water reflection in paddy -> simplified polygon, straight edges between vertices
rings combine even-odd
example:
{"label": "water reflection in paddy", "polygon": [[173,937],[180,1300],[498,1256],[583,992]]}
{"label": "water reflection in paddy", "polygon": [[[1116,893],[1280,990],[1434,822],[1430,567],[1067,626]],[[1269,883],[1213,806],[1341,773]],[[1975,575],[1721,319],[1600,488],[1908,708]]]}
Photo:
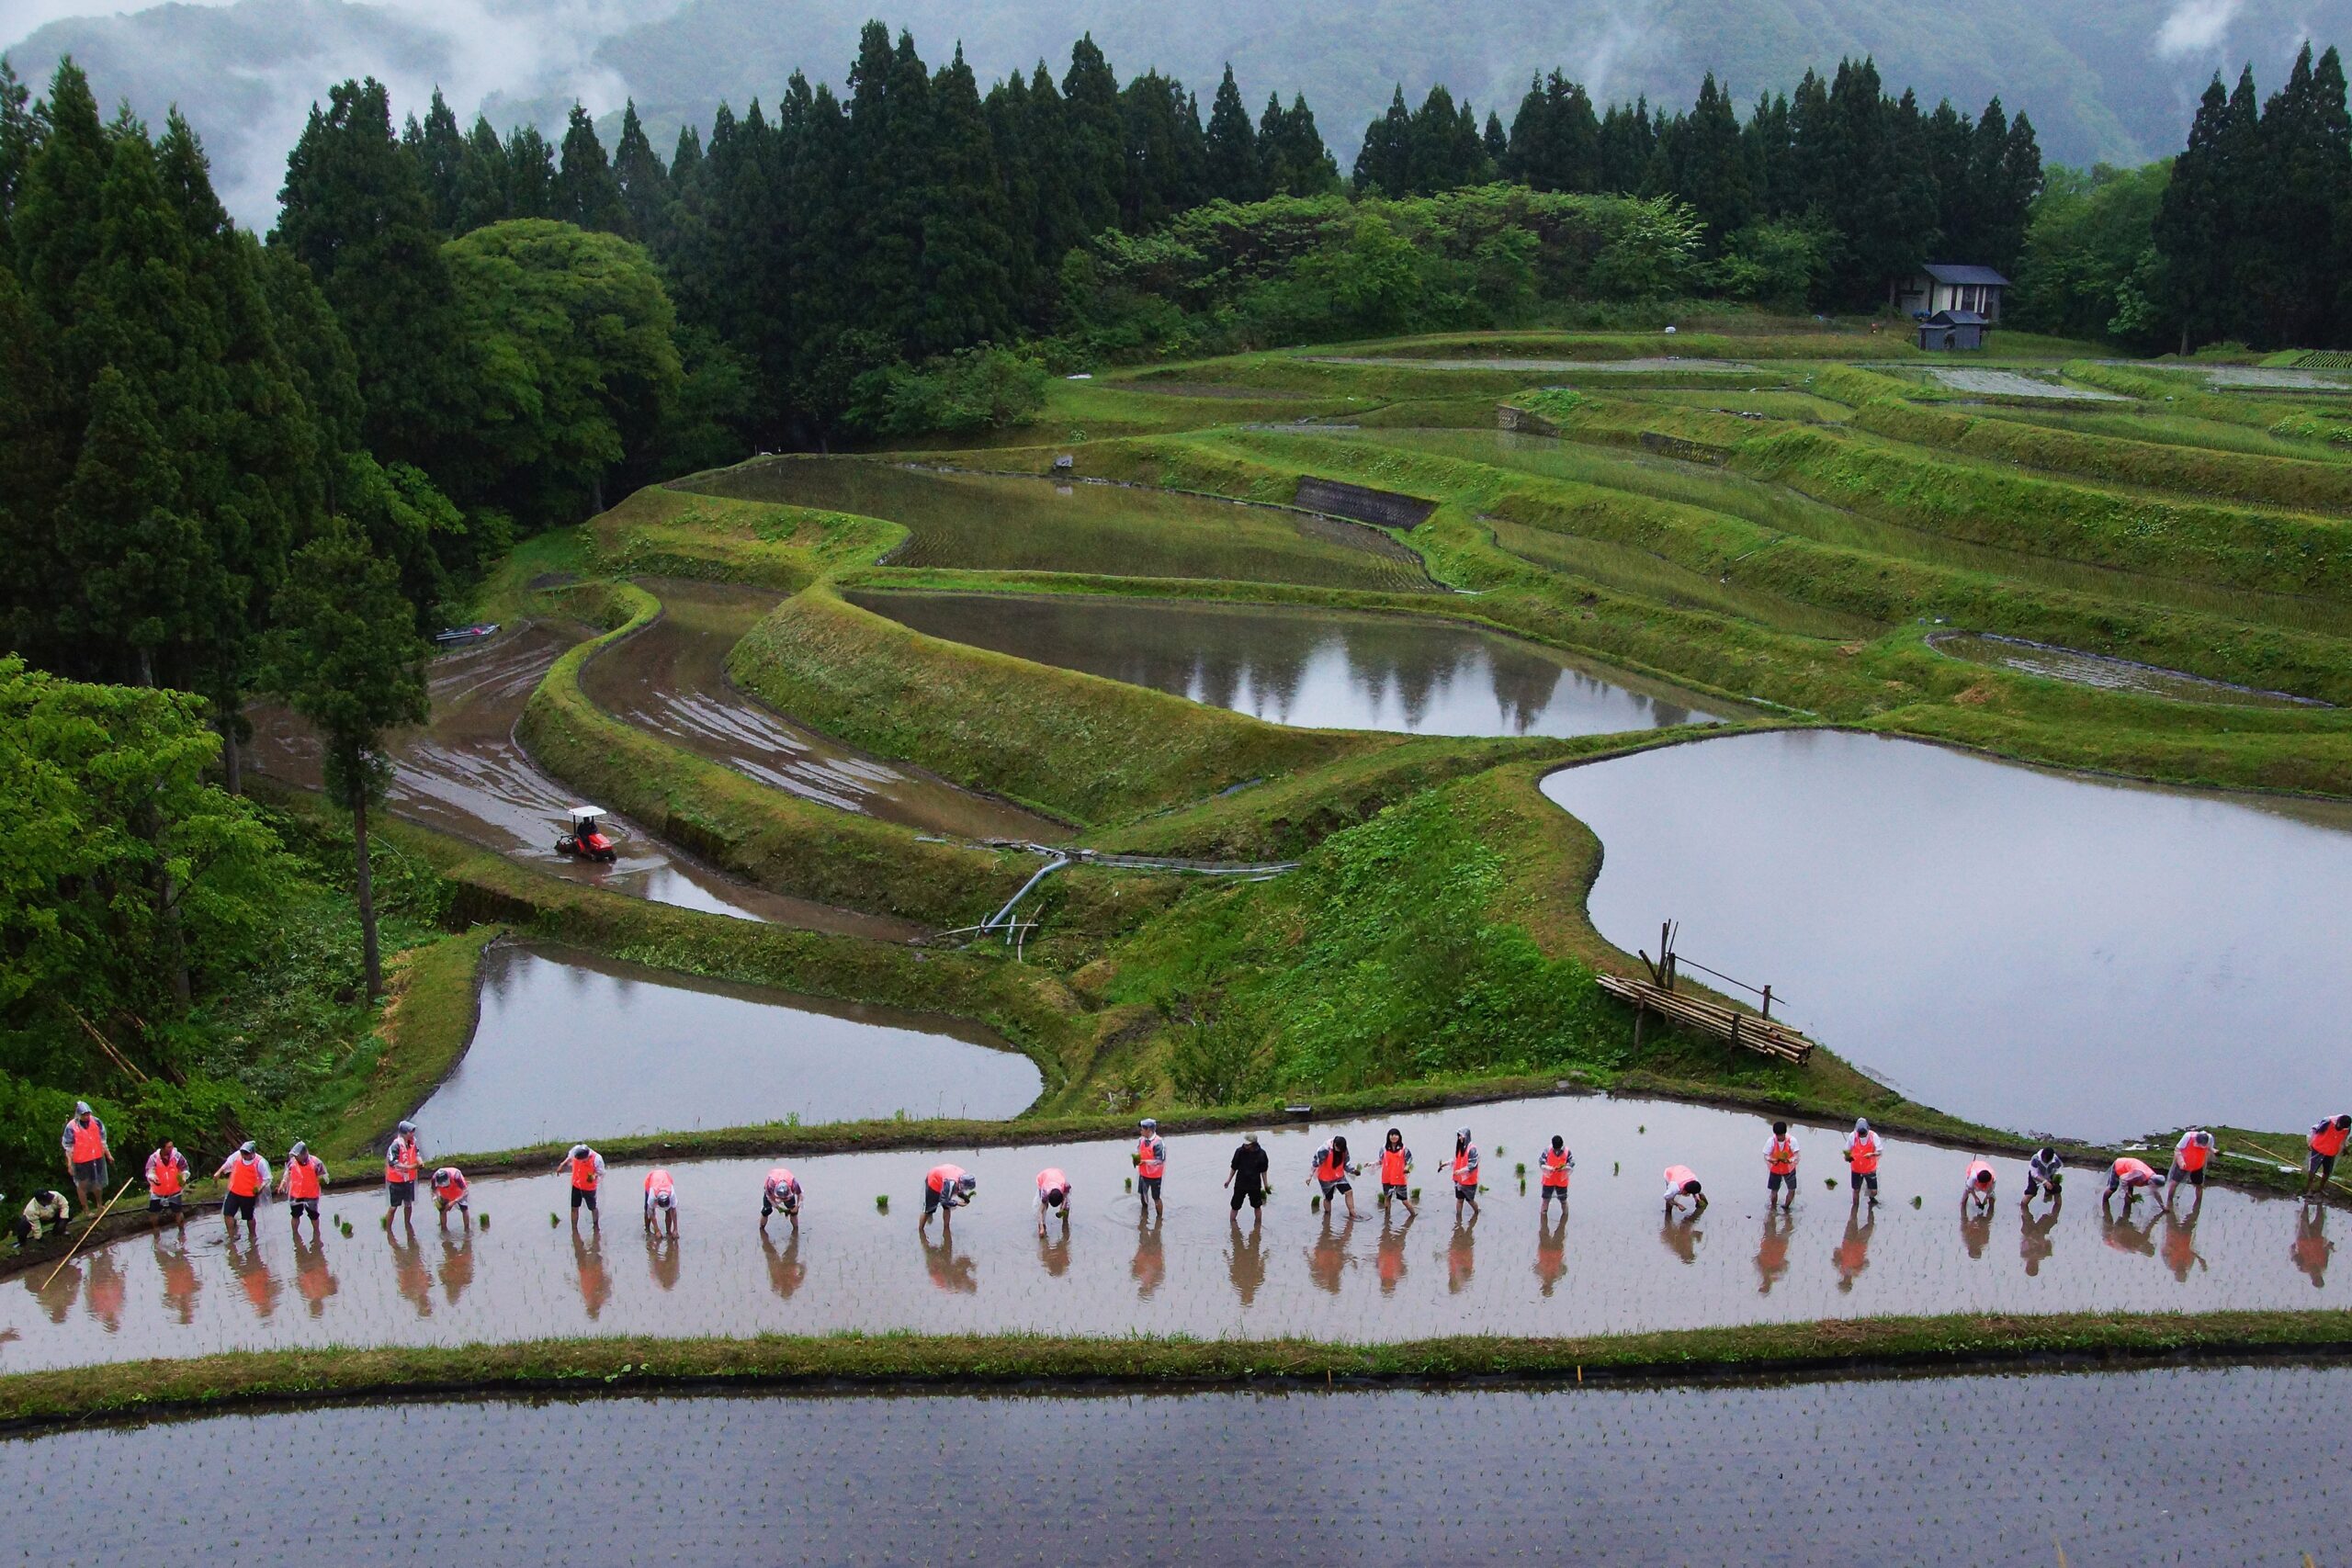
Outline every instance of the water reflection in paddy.
{"label": "water reflection in paddy", "polygon": [[[8,1445],[19,1479],[0,1500],[0,1522],[49,1558],[206,1560],[226,1540],[254,1561],[645,1561],[692,1549],[719,1562],[1498,1562],[1526,1556],[1530,1541],[1573,1539],[1577,1561],[1640,1562],[2297,1562],[2329,1550],[2352,1503],[2352,1480],[2326,1462],[2352,1371],[2296,1365],[1874,1380],[1758,1386],[996,1395],[687,1394],[391,1404],[62,1431]],[[86,1506],[152,1481],[155,1445],[202,1455],[208,1482],[152,1508]],[[368,1483],[412,1467],[431,1455],[430,1502]],[[583,1465],[619,1434],[668,1462]]]}
{"label": "water reflection in paddy", "polygon": [[[436,1343],[601,1333],[690,1334],[894,1329],[1388,1339],[1464,1333],[1559,1335],[1894,1314],[2328,1307],[2352,1287],[2332,1259],[2345,1217],[2215,1189],[2198,1211],[2103,1219],[2093,1174],[2084,1170],[2056,1216],[2018,1214],[2019,1163],[1996,1158],[2004,1196],[1988,1223],[1964,1224],[1957,1205],[1965,1154],[1893,1141],[1883,1171],[1888,1201],[1874,1217],[1820,1184],[1838,1165],[1831,1134],[1804,1132],[1806,1186],[1792,1218],[1766,1214],[1758,1117],[1666,1102],[1564,1097],[1400,1118],[1429,1198],[1417,1220],[1361,1200],[1356,1222],[1307,1212],[1309,1155],[1331,1128],[1267,1132],[1277,1198],[1259,1225],[1232,1222],[1219,1187],[1238,1134],[1171,1138],[1166,1221],[1141,1225],[1125,1144],[834,1156],[789,1161],[808,1193],[802,1227],[755,1228],[763,1158],[673,1164],[684,1221],[675,1243],[643,1236],[636,1214],[642,1168],[612,1170],[602,1235],[557,1223],[566,1190],[555,1174],[477,1183],[488,1231],[379,1229],[378,1192],[330,1197],[357,1234],[295,1246],[279,1207],[264,1211],[258,1244],[226,1243],[215,1216],[198,1216],[185,1235],[133,1238],[74,1262],[47,1289],[34,1273],[0,1291],[0,1371],[269,1347]],[[1568,1216],[1544,1222],[1510,1173],[1556,1130],[1578,1156]],[[1492,1188],[1480,1217],[1457,1221],[1440,1164],[1461,1121],[1478,1132]],[[977,1175],[979,1201],[953,1223],[918,1231],[922,1172],[944,1156]],[[1693,1165],[1717,1200],[1699,1221],[1661,1221],[1659,1172],[1670,1162]],[[1035,1234],[1034,1176],[1048,1164],[1069,1173],[1078,1199],[1069,1233]],[[1376,1146],[1385,1121],[1343,1126],[1360,1155]]]}
{"label": "water reflection in paddy", "polygon": [[1654,945],[1661,919],[1682,921],[1681,947],[1695,960],[1754,984],[1771,983],[1789,1021],[1930,1106],[1982,1122],[2107,1139],[2201,1120],[2242,1127],[2301,1127],[2340,1101],[2348,1058],[2341,1021],[2352,1009],[2352,809],[2328,804],[2154,788],[2027,769],[1920,742],[1869,735],[1800,731],[1729,737],[1570,768],[1545,780],[1544,793],[1599,833],[1605,858],[1588,903],[1598,929],[1624,950]]}
{"label": "water reflection in paddy", "polygon": [[1140,600],[890,592],[858,596],[857,603],[929,635],[1167,692],[1284,725],[1461,736],[1569,736],[1654,728],[1713,719],[1692,694],[1619,672],[1588,669],[1531,644],[1428,620],[1255,606]]}
{"label": "water reflection in paddy", "polygon": [[991,1118],[1012,1117],[1035,1099],[1042,1082],[1037,1066],[968,1024],[884,1008],[802,998],[661,971],[572,951],[515,945],[495,947],[483,960],[480,1021],[466,1054],[416,1116],[436,1150],[492,1151],[535,1143],[798,1120],[812,1122],[909,1114]]}

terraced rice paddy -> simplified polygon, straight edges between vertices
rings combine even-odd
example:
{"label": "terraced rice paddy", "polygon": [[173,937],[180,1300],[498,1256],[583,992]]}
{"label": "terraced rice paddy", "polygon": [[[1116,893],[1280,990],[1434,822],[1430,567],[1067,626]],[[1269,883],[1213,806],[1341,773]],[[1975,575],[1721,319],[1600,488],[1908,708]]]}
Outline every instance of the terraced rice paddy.
{"label": "terraced rice paddy", "polygon": [[[477,1180],[473,1201],[488,1229],[379,1228],[378,1190],[330,1195],[326,1211],[354,1223],[355,1235],[295,1240],[275,1205],[262,1213],[258,1242],[226,1241],[216,1219],[96,1249],[46,1285],[31,1272],[0,1293],[0,1371],[253,1348],[466,1343],[548,1336],[910,1330],[1184,1335],[1363,1342],[1458,1334],[1546,1336],[1979,1310],[2030,1313],[2324,1307],[2342,1303],[2352,1271],[2332,1266],[2344,1215],[2215,1188],[2199,1208],[2102,1214],[2096,1172],[2075,1171],[2062,1208],[2019,1213],[2021,1163],[1997,1157],[2001,1199],[1982,1221],[1959,1210],[1965,1152],[1889,1139],[1876,1212],[1824,1185],[1842,1176],[1835,1129],[1801,1127],[1803,1191],[1789,1217],[1765,1212],[1762,1118],[1676,1102],[1566,1096],[1263,1132],[1275,1198],[1260,1223],[1230,1215],[1221,1185],[1238,1134],[1170,1137],[1166,1219],[1141,1224],[1126,1143],[860,1153],[787,1160],[808,1192],[802,1225],[755,1228],[764,1158],[672,1163],[683,1216],[680,1239],[655,1241],[634,1223],[643,1167],[616,1164],[607,1178],[602,1234],[561,1224],[566,1181],[559,1174]],[[1310,1212],[1312,1152],[1335,1130],[1364,1158],[1393,1122],[1418,1156],[1419,1218],[1372,1202],[1377,1182],[1359,1180],[1357,1220]],[[1568,1214],[1545,1217],[1513,1172],[1557,1132],[1577,1156]],[[946,1158],[978,1179],[975,1206],[919,1230],[923,1172]],[[1484,1152],[1482,1213],[1456,1215],[1444,1164],[1460,1123],[1471,1125]],[[1660,1171],[1670,1163],[1693,1167],[1715,1200],[1702,1218],[1662,1218]],[[1036,1235],[1033,1179],[1052,1165],[1074,1182],[1074,1218]],[[422,1126],[428,1162],[446,1147],[429,1117]]]}
{"label": "terraced rice paddy", "polygon": [[726,495],[882,518],[906,526],[911,536],[888,558],[894,565],[1277,582],[1398,592],[1437,592],[1413,552],[1375,530],[1267,507],[1112,484],[911,468],[876,461],[781,457],[694,480],[694,488]]}
{"label": "terraced rice paddy", "polygon": [[[1673,1388],[1292,1391],[1111,1395],[619,1395],[335,1407],[57,1432],[8,1444],[18,1479],[0,1506],[14,1538],[44,1562],[202,1556],[227,1541],[256,1560],[565,1562],[662,1559],[674,1551],[769,1562],[1132,1562],[1329,1560],[1510,1562],[1564,1539],[1584,1561],[1776,1563],[1842,1561],[2278,1563],[2330,1561],[2352,1487],[2326,1455],[2352,1371],[2288,1365]],[[80,1500],[147,1483],[156,1446],[204,1456],[207,1480],[135,1508],[83,1508]],[[420,1498],[379,1483],[431,1456],[430,1485]],[[621,1435],[658,1462],[583,1463]],[[2187,1411],[2194,1438],[2173,1442]]]}
{"label": "terraced rice paddy", "polygon": [[2341,805],[2169,790],[2048,773],[1885,736],[1798,731],[1732,737],[1569,768],[1545,780],[1545,795],[1592,827],[1607,849],[1589,905],[1600,931],[1624,950],[1653,946],[1661,919],[1682,921],[1682,948],[1697,961],[1775,992],[1777,1014],[1917,1100],[1984,1123],[2077,1136],[2126,1137],[2198,1119],[2248,1128],[2300,1126],[2341,1095],[2340,1019],[2352,1005],[2352,920],[2341,892],[2352,884],[2352,809]]}
{"label": "terraced rice paddy", "polygon": [[1578,735],[1707,722],[1719,716],[1695,694],[1570,660],[1545,649],[1472,629],[1414,618],[1174,601],[891,592],[861,596],[856,602],[928,635],[1159,690],[1284,725],[1460,736]]}
{"label": "terraced rice paddy", "polygon": [[2260,707],[2325,705],[2287,694],[2256,690],[2123,660],[2018,638],[1975,633],[1945,633],[1930,636],[1930,645],[1951,656],[2103,690],[2129,692],[2199,704]]}
{"label": "terraced rice paddy", "polygon": [[797,997],[673,974],[564,949],[503,944],[484,956],[478,1021],[465,1055],[415,1116],[439,1150],[487,1152],[528,1145],[797,1120],[805,1123],[908,1114],[1001,1118],[1015,1115],[1035,1099],[1042,1078],[1035,1064],[980,1030],[946,1019]]}
{"label": "terraced rice paddy", "polygon": [[2007,370],[1948,367],[1929,367],[1926,373],[1939,384],[1955,390],[1990,396],[2031,398],[2071,402],[2110,403],[2129,401],[2118,394]]}

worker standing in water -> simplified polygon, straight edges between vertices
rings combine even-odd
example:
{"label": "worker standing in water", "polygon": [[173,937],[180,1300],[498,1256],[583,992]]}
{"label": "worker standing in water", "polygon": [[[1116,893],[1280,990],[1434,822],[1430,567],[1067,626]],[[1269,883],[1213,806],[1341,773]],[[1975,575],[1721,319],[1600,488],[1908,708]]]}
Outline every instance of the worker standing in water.
{"label": "worker standing in water", "polygon": [[1850,1186],[1854,1202],[1859,1202],[1864,1187],[1868,1187],[1871,1204],[1874,1206],[1879,1202],[1879,1167],[1882,1151],[1882,1142],[1865,1119],[1858,1119],[1853,1131],[1844,1142],[1844,1157],[1849,1165]]}
{"label": "worker standing in water", "polygon": [[1311,1165],[1311,1179],[1319,1185],[1322,1203],[1328,1211],[1335,1193],[1345,1196],[1348,1216],[1351,1221],[1355,1216],[1351,1175],[1361,1173],[1361,1165],[1351,1165],[1345,1136],[1336,1134],[1316,1152]]}
{"label": "worker standing in water", "polygon": [[1678,1212],[1680,1205],[1687,1202],[1693,1217],[1704,1211],[1709,1203],[1701,1183],[1690,1167],[1677,1165],[1667,1168],[1664,1173],[1665,1189],[1664,1197],[1665,1210],[1669,1216]]}
{"label": "worker standing in water", "polygon": [[770,1214],[783,1213],[796,1234],[802,1192],[797,1178],[787,1168],[779,1167],[770,1169],[763,1181],[759,1230],[764,1235]]}
{"label": "worker standing in water", "polygon": [[291,1146],[280,1182],[280,1190],[289,1203],[289,1224],[298,1237],[301,1222],[306,1215],[311,1221],[313,1243],[320,1238],[320,1203],[327,1173],[322,1162],[309,1152],[307,1143],[299,1140]]}
{"label": "worker standing in water", "polygon": [[145,1166],[145,1180],[149,1192],[147,1207],[150,1213],[170,1213],[182,1228],[186,1224],[185,1188],[192,1174],[188,1161],[167,1136],[151,1155]]}
{"label": "worker standing in water", "polygon": [[1411,1199],[1408,1179],[1414,1158],[1404,1143],[1401,1129],[1392,1126],[1386,1133],[1378,1161],[1381,1187],[1380,1197],[1384,1205],[1397,1201],[1403,1201],[1409,1216],[1417,1216],[1417,1209]]}
{"label": "worker standing in water", "polygon": [[393,1211],[402,1211],[406,1224],[413,1229],[416,1187],[422,1162],[422,1153],[414,1122],[401,1120],[386,1153],[385,1176],[388,1201],[385,1222],[388,1226]]}
{"label": "worker standing in water", "polygon": [[1058,1168],[1047,1168],[1039,1172],[1036,1179],[1036,1212],[1037,1234],[1042,1238],[1046,1235],[1046,1218],[1049,1211],[1061,1220],[1066,1232],[1069,1220],[1069,1200],[1071,1185],[1066,1174]]}
{"label": "worker standing in water", "polygon": [[1451,1174],[1457,1204],[1456,1218],[1460,1218],[1462,1205],[1466,1202],[1475,1215],[1479,1213],[1479,1153],[1472,1139],[1470,1127],[1464,1126],[1457,1129]]}
{"label": "worker standing in water", "polygon": [[598,1191],[606,1168],[604,1157],[586,1144],[575,1144],[557,1168],[569,1177],[571,1223],[576,1236],[578,1213],[584,1207],[592,1215],[592,1230],[600,1231],[601,1225],[598,1205]]}
{"label": "worker standing in water", "polygon": [[2307,1198],[2323,1190],[2327,1180],[2332,1179],[2336,1162],[2352,1133],[2352,1114],[2340,1114],[2314,1124],[2307,1139],[2310,1151],[2307,1179],[2302,1196]]}
{"label": "worker standing in water", "polygon": [[1229,1211],[1236,1216],[1246,1200],[1253,1211],[1253,1227],[1261,1221],[1271,1161],[1254,1132],[1244,1134],[1244,1142],[1234,1151],[1224,1185],[1230,1190]]}
{"label": "worker standing in water", "polygon": [[2030,1158],[2020,1208],[2030,1207],[2035,1197],[2045,1194],[2055,1203],[2061,1200],[2063,1179],[2063,1161],[2054,1147],[2043,1146]]}
{"label": "worker standing in water", "polygon": [[430,1183],[440,1224],[446,1230],[447,1214],[454,1208],[460,1213],[461,1230],[470,1226],[469,1182],[457,1167],[443,1167],[433,1171]]}
{"label": "worker standing in water", "polygon": [[104,1202],[110,1176],[110,1149],[105,1126],[86,1101],[76,1101],[74,1112],[65,1125],[61,1144],[68,1164],[72,1185],[85,1210],[96,1210]]}
{"label": "worker standing in water", "polygon": [[648,1172],[642,1183],[644,1226],[648,1233],[655,1231],[658,1218],[662,1229],[673,1239],[678,1234],[677,1201],[674,1180],[665,1168],[657,1168]]}
{"label": "worker standing in water", "polygon": [[1801,1150],[1791,1134],[1790,1124],[1783,1120],[1772,1122],[1771,1135],[1764,1154],[1768,1168],[1768,1208],[1777,1202],[1785,1210],[1792,1207],[1797,1186],[1797,1174]]}
{"label": "worker standing in water", "polygon": [[1573,1155],[1566,1146],[1563,1136],[1555,1134],[1548,1147],[1539,1154],[1539,1224],[1546,1213],[1551,1202],[1556,1198],[1564,1213],[1566,1210],[1570,1176],[1575,1165]]}
{"label": "worker standing in water", "polygon": [[2103,1211],[2120,1189],[2123,1191],[2126,1199],[2124,1212],[2127,1217],[2142,1192],[2148,1191],[2159,1201],[2164,1200],[2163,1179],[2147,1162],[2127,1156],[2114,1160],[2102,1198]]}
{"label": "worker standing in water", "polygon": [[1146,1117],[1140,1122],[1140,1132],[1135,1152],[1137,1192],[1142,1209],[1147,1212],[1155,1209],[1164,1219],[1164,1199],[1162,1189],[1166,1160],[1166,1147],[1159,1135],[1156,1119]]}
{"label": "worker standing in water", "polygon": [[2210,1163],[2216,1150],[2216,1143],[2211,1132],[2199,1127],[2186,1130],[2177,1144],[2166,1177],[2166,1206],[2184,1183],[2193,1188],[2192,1209],[2201,1204]]}
{"label": "worker standing in water", "polygon": [[271,1175],[267,1160],[258,1155],[254,1142],[248,1140],[226,1159],[215,1174],[228,1182],[222,1208],[229,1234],[233,1236],[239,1217],[246,1221],[249,1240],[257,1238],[256,1208],[260,1197],[271,1186]]}
{"label": "worker standing in water", "polygon": [[952,1226],[952,1212],[956,1208],[968,1204],[976,1194],[977,1180],[959,1167],[950,1164],[933,1167],[925,1178],[924,1212],[918,1229],[924,1228],[934,1213],[944,1213],[943,1224]]}
{"label": "worker standing in water", "polygon": [[1996,1178],[1993,1167],[1979,1157],[1969,1162],[1964,1172],[1962,1208],[1964,1212],[1972,1211],[1980,1214],[1989,1214],[1994,1201]]}

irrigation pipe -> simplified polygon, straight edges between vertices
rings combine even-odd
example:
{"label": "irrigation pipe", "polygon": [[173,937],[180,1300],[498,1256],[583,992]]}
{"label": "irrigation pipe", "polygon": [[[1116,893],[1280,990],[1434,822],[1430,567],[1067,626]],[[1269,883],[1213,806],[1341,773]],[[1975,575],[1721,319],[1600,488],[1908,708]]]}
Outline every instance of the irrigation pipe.
{"label": "irrigation pipe", "polygon": [[40,1289],[45,1292],[55,1279],[78,1253],[97,1227],[138,1178],[134,1175],[124,1182],[111,1200],[85,1229],[83,1235],[42,1283]]}
{"label": "irrigation pipe", "polygon": [[1069,857],[1058,855],[1032,875],[1001,908],[981,924],[979,930],[985,933],[1008,921],[1017,905],[1036,885],[1052,873],[1070,863]]}

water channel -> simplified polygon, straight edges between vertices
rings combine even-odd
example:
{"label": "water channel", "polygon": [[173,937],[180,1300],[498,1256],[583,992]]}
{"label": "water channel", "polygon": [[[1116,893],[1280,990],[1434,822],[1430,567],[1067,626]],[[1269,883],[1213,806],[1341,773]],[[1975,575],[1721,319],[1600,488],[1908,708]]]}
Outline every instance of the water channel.
{"label": "water channel", "polygon": [[[2330,1561],[2352,1502],[2333,1416],[2352,1393],[2352,1369],[2328,1364],[1968,1375],[1703,1387],[1413,1389],[1101,1394],[681,1394],[413,1402],[76,1428],[7,1443],[17,1482],[0,1501],[0,1521],[46,1562],[209,1559],[227,1541],[251,1561],[597,1562],[665,1559],[686,1544],[707,1559],[766,1562],[1496,1562],[1572,1540],[1576,1561],[1640,1562],[2302,1562]],[[90,1507],[85,1501],[153,1485],[156,1450],[200,1455],[207,1481],[149,1506]],[[592,1463],[622,1435],[649,1462]],[[429,1455],[424,1492],[379,1483],[415,1466]]]}
{"label": "water channel", "polygon": [[1620,948],[1656,951],[1660,920],[1679,919],[1683,953],[1751,985],[1772,984],[1779,1015],[1926,1105],[1987,1124],[2108,1140],[2196,1122],[2292,1130],[2340,1106],[2351,1061],[2342,1021],[2352,1010],[2352,806],[2156,787],[2027,768],[1915,740],[1822,730],[1730,736],[1566,769],[1544,781],[1545,795],[1599,833],[1605,856],[1588,904],[1596,927]]}
{"label": "water channel", "polygon": [[[755,1227],[765,1158],[673,1163],[683,1235],[657,1242],[637,1224],[643,1166],[613,1166],[600,1231],[566,1223],[566,1180],[554,1172],[476,1181],[478,1229],[381,1227],[379,1189],[330,1195],[325,1209],[356,1227],[293,1237],[280,1205],[265,1206],[255,1240],[226,1240],[217,1215],[96,1249],[45,1284],[38,1270],[0,1285],[0,1372],[243,1348],[478,1342],[565,1335],[870,1331],[1148,1334],[1368,1342],[1459,1334],[1547,1336],[1980,1310],[2021,1313],[2327,1308],[2352,1295],[2352,1269],[2332,1262],[2346,1215],[2216,1187],[2197,1208],[2102,1213],[2097,1172],[2076,1170],[2059,1211],[2020,1213],[2021,1163],[1996,1157],[2001,1197],[1987,1218],[1964,1217],[1958,1203],[1967,1152],[1889,1139],[1877,1211],[1824,1185],[1841,1171],[1834,1130],[1799,1127],[1804,1189],[1791,1215],[1765,1212],[1762,1118],[1672,1102],[1568,1095],[1399,1117],[1425,1194],[1417,1217],[1371,1202],[1376,1182],[1359,1182],[1357,1218],[1310,1212],[1312,1151],[1335,1129],[1369,1157],[1389,1119],[1265,1130],[1275,1198],[1258,1224],[1230,1214],[1222,1184],[1238,1134],[1171,1136],[1165,1219],[1143,1224],[1124,1142],[846,1154],[787,1160],[808,1192],[801,1226]],[[1577,1156],[1568,1212],[1544,1215],[1513,1174],[1556,1131]],[[953,1221],[919,1227],[924,1171],[944,1159],[976,1175],[978,1200]],[[1457,1214],[1442,1164],[1463,1122],[1478,1135],[1488,1188],[1478,1214]],[[1662,1216],[1661,1171],[1671,1163],[1695,1168],[1715,1201],[1697,1221]],[[1071,1224],[1036,1235],[1033,1181],[1046,1166],[1068,1172],[1077,1198]],[[429,1115],[420,1119],[428,1161],[450,1146]]]}
{"label": "water channel", "polygon": [[1431,620],[1317,610],[1152,600],[889,592],[855,595],[857,604],[929,635],[1167,692],[1280,724],[1453,736],[1572,736],[1709,722],[1724,705],[1663,683],[1576,662],[1536,645]]}
{"label": "water channel", "polygon": [[458,1066],[415,1114],[436,1150],[488,1152],[537,1143],[798,1121],[808,1123],[908,1114],[994,1119],[1014,1116],[1035,1100],[1043,1082],[1036,1065],[983,1031],[956,1020],[785,994],[661,971],[568,949],[502,943],[484,955],[479,1022]]}

